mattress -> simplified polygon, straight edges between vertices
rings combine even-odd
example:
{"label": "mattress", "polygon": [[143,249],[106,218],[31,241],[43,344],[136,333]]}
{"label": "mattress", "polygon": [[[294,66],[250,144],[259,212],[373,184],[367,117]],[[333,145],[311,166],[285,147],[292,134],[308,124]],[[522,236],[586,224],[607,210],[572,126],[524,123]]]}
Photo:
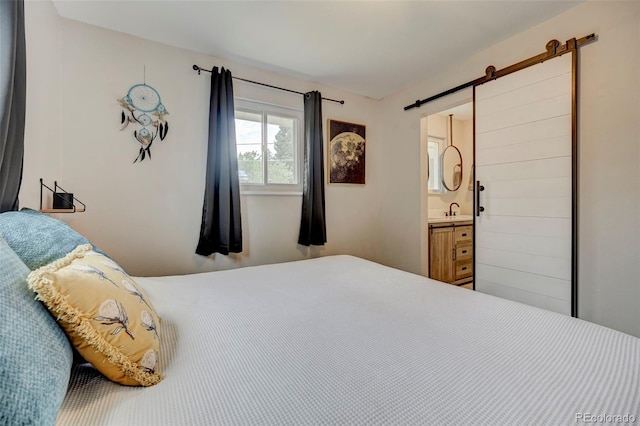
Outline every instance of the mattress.
{"label": "mattress", "polygon": [[640,339],[578,319],[453,286],[349,256],[331,256],[311,260],[184,276],[136,279],[147,291],[162,319],[161,367],[166,379],[151,388],[126,387],[109,382],[87,364],[74,367],[70,387],[57,420],[58,425],[212,425],[413,424],[571,424],[588,416],[625,416],[640,417]]}

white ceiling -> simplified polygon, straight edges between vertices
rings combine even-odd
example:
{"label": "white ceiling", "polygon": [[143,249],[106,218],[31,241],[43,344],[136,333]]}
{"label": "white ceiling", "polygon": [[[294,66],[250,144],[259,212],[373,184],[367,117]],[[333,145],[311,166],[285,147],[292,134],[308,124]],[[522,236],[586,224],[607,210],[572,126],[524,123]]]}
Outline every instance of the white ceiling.
{"label": "white ceiling", "polygon": [[273,71],[379,99],[451,66],[460,60],[564,11],[578,4],[580,0],[562,1],[544,0],[474,1],[268,1],[191,1],[185,0],[159,1],[85,0],[81,1],[53,0],[59,14],[64,17]]}

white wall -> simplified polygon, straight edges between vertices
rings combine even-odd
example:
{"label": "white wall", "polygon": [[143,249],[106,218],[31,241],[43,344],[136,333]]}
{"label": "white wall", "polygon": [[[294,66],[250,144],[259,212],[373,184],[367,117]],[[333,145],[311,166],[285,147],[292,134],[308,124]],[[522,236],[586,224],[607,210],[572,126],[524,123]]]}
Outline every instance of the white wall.
{"label": "white wall", "polygon": [[[28,94],[25,169],[20,199],[22,207],[38,208],[40,176],[52,185],[54,179],[88,205],[86,213],[59,216],[121,263],[128,271],[136,275],[180,274],[301,259],[312,256],[347,253],[374,260],[379,258],[379,234],[371,231],[380,228],[377,163],[380,154],[378,133],[377,102],[363,97],[185,50],[60,18],[50,2],[26,2],[28,66]],[[297,245],[302,196],[242,196],[244,252],[238,255],[205,258],[194,253],[198,241],[203,200],[210,74],[199,75],[190,68],[194,63],[208,68],[214,65],[229,67],[234,75],[300,91],[320,90],[325,97],[345,100],[345,105],[323,102],[324,119],[331,118],[367,124],[367,184],[363,186],[328,185],[326,190],[328,244],[324,247],[307,249]],[[170,131],[166,140],[153,142],[152,159],[133,165],[139,146],[128,131],[120,132],[120,107],[116,101],[134,84],[142,82],[146,64],[146,82],[158,90],[169,112]],[[302,96],[235,81],[235,96],[302,109]]]}
{"label": "white wall", "polygon": [[542,52],[546,43],[553,37],[561,41],[595,32],[599,40],[580,49],[579,148],[579,313],[582,318],[640,336],[640,176],[640,80],[640,2],[586,2],[585,3],[460,62],[444,72],[383,100],[382,115],[385,121],[382,131],[382,151],[386,166],[381,172],[381,196],[382,243],[380,259],[390,265],[418,273],[426,271],[426,221],[428,206],[423,202],[426,186],[422,179],[424,146],[420,142],[419,118],[459,104],[472,97],[469,89],[409,111],[403,111],[404,106],[483,75],[486,67],[492,64],[499,69]]}
{"label": "white wall", "polygon": [[[27,87],[24,166],[22,184],[19,198],[21,207],[37,208],[39,201],[39,179],[42,178],[52,184],[55,179],[59,179],[58,172],[61,168],[60,159],[60,142],[61,138],[60,123],[61,110],[60,105],[60,27],[57,13],[52,3],[48,1],[39,3],[25,2],[25,21],[27,41]],[[38,34],[35,40],[29,36],[33,33]]]}

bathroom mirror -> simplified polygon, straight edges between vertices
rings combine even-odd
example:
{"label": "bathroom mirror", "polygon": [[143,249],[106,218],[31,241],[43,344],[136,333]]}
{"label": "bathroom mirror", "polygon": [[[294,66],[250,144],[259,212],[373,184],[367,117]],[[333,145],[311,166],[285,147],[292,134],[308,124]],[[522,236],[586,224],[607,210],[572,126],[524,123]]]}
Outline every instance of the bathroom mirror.
{"label": "bathroom mirror", "polygon": [[441,156],[441,181],[444,188],[449,191],[457,191],[461,185],[462,181],[462,166],[463,168],[462,156],[458,148],[452,145],[446,147]]}
{"label": "bathroom mirror", "polygon": [[449,123],[450,145],[447,146],[442,153],[440,158],[441,170],[441,181],[444,188],[449,191],[457,191],[461,185],[463,176],[462,175],[463,166],[462,155],[458,148],[454,146],[453,139],[453,114],[449,114]]}

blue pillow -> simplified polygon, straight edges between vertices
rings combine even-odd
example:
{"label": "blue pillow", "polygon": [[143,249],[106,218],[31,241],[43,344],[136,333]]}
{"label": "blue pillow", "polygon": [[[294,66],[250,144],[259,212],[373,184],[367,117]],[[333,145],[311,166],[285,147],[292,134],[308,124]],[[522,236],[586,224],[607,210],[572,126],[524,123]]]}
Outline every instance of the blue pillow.
{"label": "blue pillow", "polygon": [[67,390],[72,362],[72,349],[67,337],[43,304],[37,301],[33,292],[28,289],[26,279],[30,270],[11,249],[4,239],[0,239],[0,425],[53,425]]}
{"label": "blue pillow", "polygon": [[13,211],[0,214],[0,234],[14,251],[31,270],[37,269],[65,256],[79,245],[90,243],[87,239],[75,231],[65,223],[39,212],[27,208],[20,211]]}

